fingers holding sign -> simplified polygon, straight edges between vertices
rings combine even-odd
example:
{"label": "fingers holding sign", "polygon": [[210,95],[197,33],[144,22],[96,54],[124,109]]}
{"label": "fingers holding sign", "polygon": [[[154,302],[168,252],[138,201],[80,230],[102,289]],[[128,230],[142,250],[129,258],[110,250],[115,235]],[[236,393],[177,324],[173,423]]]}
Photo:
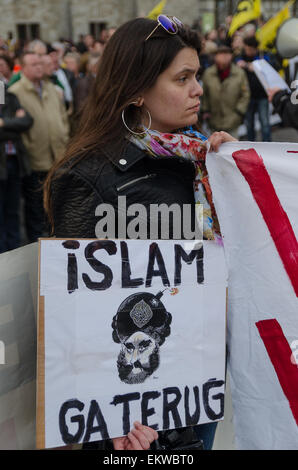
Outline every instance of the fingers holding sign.
{"label": "fingers holding sign", "polygon": [[226,132],[222,131],[219,132],[215,132],[209,137],[208,141],[210,144],[210,151],[218,152],[219,148],[222,143],[236,141],[238,140],[236,139]]}
{"label": "fingers holding sign", "polygon": [[282,90],[278,87],[272,87],[274,88],[270,88],[267,90],[268,98],[269,102],[272,102],[274,95],[278,92]]}
{"label": "fingers holding sign", "polygon": [[158,438],[158,433],[153,429],[147,426],[145,426],[138,422],[135,422],[134,425],[136,427],[129,432],[127,436],[122,437],[113,439],[114,450],[146,450],[150,449],[151,443]]}

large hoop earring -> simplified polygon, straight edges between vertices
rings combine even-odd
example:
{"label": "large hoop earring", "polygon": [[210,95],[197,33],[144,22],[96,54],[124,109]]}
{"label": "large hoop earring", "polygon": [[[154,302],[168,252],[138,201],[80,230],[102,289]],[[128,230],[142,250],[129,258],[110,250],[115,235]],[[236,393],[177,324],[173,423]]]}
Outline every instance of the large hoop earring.
{"label": "large hoop earring", "polygon": [[[141,135],[146,134],[149,130],[151,126],[152,120],[151,115],[148,109],[147,111],[149,118],[149,126],[142,132],[136,132],[130,129],[125,121],[125,108],[122,112],[122,120],[124,125],[127,129],[127,130],[133,134],[137,135]],[[130,102],[128,106],[132,104],[137,104],[137,102],[132,102],[131,104]]]}

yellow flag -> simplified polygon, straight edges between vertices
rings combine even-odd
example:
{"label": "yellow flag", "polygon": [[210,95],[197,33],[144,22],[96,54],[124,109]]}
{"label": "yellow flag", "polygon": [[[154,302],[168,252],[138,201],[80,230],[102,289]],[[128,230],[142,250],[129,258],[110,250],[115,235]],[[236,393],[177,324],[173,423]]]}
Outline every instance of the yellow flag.
{"label": "yellow flag", "polygon": [[157,17],[161,14],[166,4],[166,1],[168,0],[162,0],[159,4],[155,6],[147,16],[147,18],[155,20],[157,20]]}
{"label": "yellow flag", "polygon": [[235,32],[239,28],[247,23],[260,17],[261,13],[261,0],[242,0],[238,2],[238,3],[236,12],[233,17],[228,35],[232,36]]}
{"label": "yellow flag", "polygon": [[264,50],[273,43],[276,37],[279,28],[283,23],[286,19],[290,18],[290,8],[295,2],[295,0],[290,0],[285,6],[284,8],[280,10],[277,14],[264,24],[261,28],[256,34],[256,36],[260,44],[259,47]]}

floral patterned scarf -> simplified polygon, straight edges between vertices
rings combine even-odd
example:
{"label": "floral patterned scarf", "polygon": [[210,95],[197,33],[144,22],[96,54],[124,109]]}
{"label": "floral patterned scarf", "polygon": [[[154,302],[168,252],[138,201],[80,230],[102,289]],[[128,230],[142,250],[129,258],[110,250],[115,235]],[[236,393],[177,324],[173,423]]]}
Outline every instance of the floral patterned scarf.
{"label": "floral patterned scarf", "polygon": [[148,130],[146,134],[130,136],[130,141],[143,150],[147,151],[151,155],[156,157],[171,156],[178,156],[183,158],[192,160],[195,164],[196,172],[194,183],[194,190],[195,204],[203,204],[203,235],[205,239],[216,240],[220,242],[221,238],[219,225],[214,206],[205,161],[208,148],[207,138],[191,127],[177,130],[177,133],[162,133],[152,130]]}

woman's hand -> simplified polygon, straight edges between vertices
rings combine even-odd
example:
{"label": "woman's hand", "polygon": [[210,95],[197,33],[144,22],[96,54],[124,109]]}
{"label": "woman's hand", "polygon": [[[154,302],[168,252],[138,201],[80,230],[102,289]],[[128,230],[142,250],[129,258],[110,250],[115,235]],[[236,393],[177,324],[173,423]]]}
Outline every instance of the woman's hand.
{"label": "woman's hand", "polygon": [[274,87],[272,88],[271,88],[267,90],[268,98],[269,102],[271,103],[275,94],[280,91],[282,90],[278,87]]}
{"label": "woman's hand", "polygon": [[134,423],[135,428],[130,431],[127,436],[112,439],[115,450],[148,450],[152,442],[158,438],[158,433],[150,427],[145,426],[138,422]]}
{"label": "woman's hand", "polygon": [[210,151],[213,151],[218,152],[219,148],[221,144],[226,142],[237,141],[237,139],[236,139],[226,132],[222,131],[218,132],[215,132],[210,136],[208,140],[210,144]]}
{"label": "woman's hand", "polygon": [[25,113],[24,109],[20,108],[16,111],[15,116],[15,117],[20,118],[21,118],[25,117],[26,113]]}

